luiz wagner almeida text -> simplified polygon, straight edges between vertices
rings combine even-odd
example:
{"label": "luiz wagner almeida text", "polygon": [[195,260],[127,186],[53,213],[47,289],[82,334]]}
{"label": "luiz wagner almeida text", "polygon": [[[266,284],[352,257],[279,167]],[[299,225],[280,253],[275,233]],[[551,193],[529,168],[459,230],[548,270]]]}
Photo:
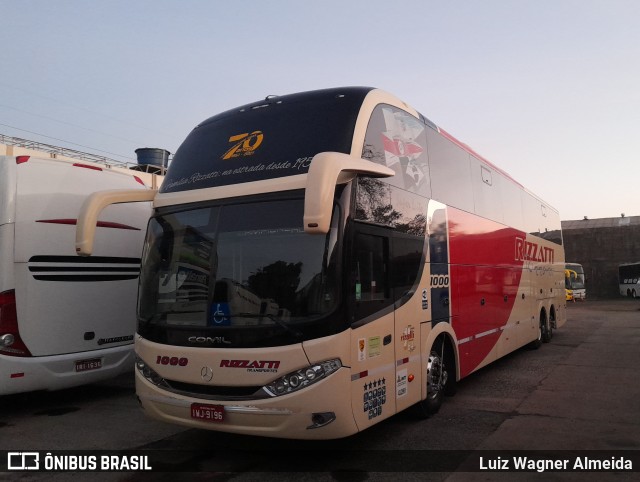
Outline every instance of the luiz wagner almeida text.
{"label": "luiz wagner almeida text", "polygon": [[531,458],[524,456],[516,456],[509,458],[495,457],[497,458],[487,458],[479,456],[480,470],[495,471],[535,471],[539,472],[550,471],[582,471],[633,470],[633,461],[622,456],[601,458],[594,457],[580,456],[568,459]]}

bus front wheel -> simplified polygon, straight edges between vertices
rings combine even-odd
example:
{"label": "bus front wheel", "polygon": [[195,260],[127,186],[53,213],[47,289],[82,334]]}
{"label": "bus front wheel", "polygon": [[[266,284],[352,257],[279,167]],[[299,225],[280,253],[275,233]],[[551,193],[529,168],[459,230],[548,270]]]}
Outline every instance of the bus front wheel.
{"label": "bus front wheel", "polygon": [[455,374],[449,373],[447,361],[448,355],[442,342],[437,342],[432,348],[428,357],[426,374],[427,394],[426,398],[416,404],[416,412],[420,418],[426,418],[438,412],[442,404],[444,395],[452,395],[454,392]]}

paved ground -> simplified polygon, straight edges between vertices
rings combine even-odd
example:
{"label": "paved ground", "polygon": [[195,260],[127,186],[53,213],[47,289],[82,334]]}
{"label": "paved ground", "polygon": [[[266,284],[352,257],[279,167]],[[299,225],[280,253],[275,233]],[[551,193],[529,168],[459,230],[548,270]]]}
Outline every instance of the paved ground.
{"label": "paved ground", "polygon": [[[460,382],[457,396],[445,401],[440,413],[425,421],[417,421],[410,413],[402,413],[352,437],[338,441],[320,442],[297,442],[238,436],[183,428],[148,420],[138,408],[130,375],[92,386],[58,392],[11,396],[0,399],[0,450],[115,450],[149,448],[166,451],[166,466],[192,472],[188,474],[151,474],[147,480],[324,480],[445,480],[452,482],[472,480],[640,480],[640,473],[503,473],[407,472],[457,452],[432,452],[486,450],[488,455],[506,457],[510,450],[537,451],[591,450],[640,457],[640,301],[621,300],[570,304],[567,325],[555,333],[552,342],[535,351],[522,349]],[[139,480],[140,474],[25,474],[21,480]],[[321,468],[321,472],[273,473],[273,466],[282,469],[287,461],[299,469],[301,462],[298,457]]]}
{"label": "paved ground", "polygon": [[[544,358],[551,364],[551,370],[542,370],[538,385],[527,396],[519,397],[517,389],[511,390],[512,400],[491,400],[487,397],[457,397],[456,404],[462,403],[483,410],[512,410],[508,417],[475,448],[482,450],[580,450],[611,451],[618,456],[628,450],[635,451],[637,461],[640,443],[640,303],[632,300],[590,301],[570,305],[567,326],[555,334],[551,344],[543,346],[542,350],[553,352],[552,356]],[[486,474],[466,474],[451,475],[447,481],[490,480],[509,480],[510,476],[493,473],[489,480]],[[633,474],[589,474],[589,480],[640,480],[640,472]],[[563,480],[585,480],[584,474],[564,475]],[[537,473],[526,478],[541,480]],[[517,374],[512,375],[510,382],[516,383]]]}

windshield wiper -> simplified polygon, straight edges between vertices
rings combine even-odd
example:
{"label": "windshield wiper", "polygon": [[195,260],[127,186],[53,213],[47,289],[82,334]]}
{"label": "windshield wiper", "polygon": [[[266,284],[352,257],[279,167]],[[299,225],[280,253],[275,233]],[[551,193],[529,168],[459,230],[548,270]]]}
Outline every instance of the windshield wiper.
{"label": "windshield wiper", "polygon": [[230,315],[231,317],[238,316],[236,317],[255,318],[266,318],[272,321],[279,326],[285,329],[285,330],[298,338],[303,337],[303,334],[297,330],[293,328],[287,323],[281,320],[277,319],[274,315],[270,314],[243,313],[242,313],[238,314],[234,314]]}

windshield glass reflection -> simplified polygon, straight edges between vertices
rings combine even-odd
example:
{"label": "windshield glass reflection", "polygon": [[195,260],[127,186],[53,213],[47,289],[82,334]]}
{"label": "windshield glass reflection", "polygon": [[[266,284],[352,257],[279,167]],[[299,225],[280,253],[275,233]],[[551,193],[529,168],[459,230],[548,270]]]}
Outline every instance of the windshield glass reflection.
{"label": "windshield glass reflection", "polygon": [[140,323],[145,323],[206,328],[263,325],[277,325],[286,329],[291,324],[319,317],[333,310],[337,301],[336,251],[337,229],[333,226],[327,236],[308,235],[301,229],[303,200],[288,200],[208,207],[168,214],[153,218],[149,227],[142,273],[139,312]]}

